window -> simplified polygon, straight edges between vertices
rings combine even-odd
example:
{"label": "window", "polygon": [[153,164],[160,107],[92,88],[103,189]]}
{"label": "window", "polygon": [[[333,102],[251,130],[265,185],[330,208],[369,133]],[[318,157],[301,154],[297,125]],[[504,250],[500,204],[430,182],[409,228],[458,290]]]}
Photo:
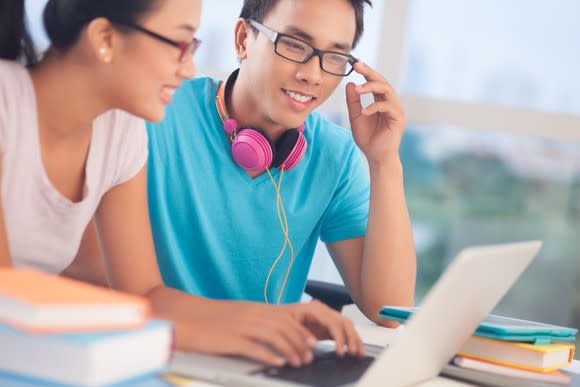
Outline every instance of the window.
{"label": "window", "polygon": [[541,253],[496,309],[497,313],[566,325],[577,326],[574,307],[578,289],[579,262],[577,252],[580,248],[577,234],[580,227],[578,191],[580,184],[580,145],[531,137],[431,125],[412,126],[408,128],[401,149],[401,156],[405,167],[406,193],[415,230],[415,238],[418,254],[418,279],[417,296],[419,300],[427,292],[453,257],[466,246],[538,239],[545,242]]}
{"label": "window", "polygon": [[414,0],[409,3],[406,55],[402,88],[404,93],[430,97],[481,103],[490,103],[559,112],[580,114],[580,50],[576,49],[580,28],[576,18],[580,9],[580,4],[573,0],[559,1],[557,7],[546,0],[531,1],[521,0],[507,2],[499,0],[480,2],[467,2],[459,0]]}

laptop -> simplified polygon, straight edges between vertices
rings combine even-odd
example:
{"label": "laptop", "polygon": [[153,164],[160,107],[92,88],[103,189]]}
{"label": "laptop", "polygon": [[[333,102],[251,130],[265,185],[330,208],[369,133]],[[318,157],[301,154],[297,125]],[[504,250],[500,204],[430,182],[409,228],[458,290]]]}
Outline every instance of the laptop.
{"label": "laptop", "polygon": [[332,350],[321,348],[316,351],[314,363],[300,368],[285,367],[277,368],[263,365],[246,359],[190,353],[176,352],[169,365],[169,372],[231,386],[348,386],[367,387],[384,386],[401,387],[414,385],[436,377],[449,362],[475,330],[482,319],[491,311],[539,252],[542,242],[538,241],[525,242],[466,248],[461,251],[425,297],[418,312],[413,315],[395,341],[389,346],[363,358],[354,357],[341,359]]}

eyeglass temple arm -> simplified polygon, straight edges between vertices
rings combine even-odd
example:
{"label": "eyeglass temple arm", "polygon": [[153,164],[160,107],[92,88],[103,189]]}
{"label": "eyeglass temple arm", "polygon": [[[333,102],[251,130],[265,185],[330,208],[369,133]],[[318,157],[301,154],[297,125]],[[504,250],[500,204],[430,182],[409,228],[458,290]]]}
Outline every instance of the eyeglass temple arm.
{"label": "eyeglass temple arm", "polygon": [[265,26],[253,20],[249,19],[248,21],[250,25],[257,29],[258,30],[263,33],[273,42],[275,41],[278,35],[278,33],[274,31],[271,30]]}

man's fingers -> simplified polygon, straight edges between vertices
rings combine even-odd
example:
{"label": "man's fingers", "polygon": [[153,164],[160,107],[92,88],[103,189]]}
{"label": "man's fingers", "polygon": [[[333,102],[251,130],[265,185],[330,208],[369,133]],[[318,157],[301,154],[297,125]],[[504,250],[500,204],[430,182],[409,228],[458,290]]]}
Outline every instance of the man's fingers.
{"label": "man's fingers", "polygon": [[348,345],[348,350],[350,355],[357,356],[363,355],[363,345],[362,341],[355,328],[353,322],[345,318],[343,323],[345,331],[346,338]]}
{"label": "man's fingers", "polygon": [[392,92],[392,90],[386,82],[375,81],[371,81],[355,87],[355,91],[360,95],[370,93],[377,95],[384,95],[386,99]]}
{"label": "man's fingers", "polygon": [[357,91],[354,83],[348,83],[346,87],[346,95],[347,105],[349,116],[349,118],[351,121],[357,118],[361,115],[362,106],[361,102],[360,95]]}
{"label": "man's fingers", "polygon": [[295,349],[300,357],[302,364],[310,363],[312,359],[312,354],[311,349],[316,345],[317,341],[312,333],[299,321],[289,314],[285,325],[280,327],[280,332]]}
{"label": "man's fingers", "polygon": [[284,366],[287,360],[280,356],[273,351],[268,349],[264,346],[258,343],[252,342],[251,340],[247,340],[242,343],[236,353],[238,355],[244,356],[265,364],[280,367]]}
{"label": "man's fingers", "polygon": [[293,366],[297,367],[307,362],[309,358],[310,347],[307,343],[308,334],[302,333],[305,329],[292,318],[286,319],[275,319],[256,326],[256,329],[247,332],[246,336],[256,342],[271,347],[286,359]]}
{"label": "man's fingers", "polygon": [[321,326],[326,328],[329,334],[331,339],[335,341],[337,353],[341,356],[344,354],[344,348],[347,343],[345,331],[343,325],[346,320],[343,316],[327,307],[319,302],[314,301],[310,303],[309,318]]}
{"label": "man's fingers", "polygon": [[386,81],[384,77],[377,71],[368,65],[361,61],[360,61],[356,63],[355,62],[354,69],[357,73],[362,75],[366,80],[371,81]]}

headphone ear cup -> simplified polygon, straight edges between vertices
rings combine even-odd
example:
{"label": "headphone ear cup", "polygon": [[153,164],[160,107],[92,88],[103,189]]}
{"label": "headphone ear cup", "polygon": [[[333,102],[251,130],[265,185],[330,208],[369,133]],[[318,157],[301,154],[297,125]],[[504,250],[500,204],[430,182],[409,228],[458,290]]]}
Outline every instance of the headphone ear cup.
{"label": "headphone ear cup", "polygon": [[273,161],[273,166],[277,168],[281,166],[291,152],[298,139],[299,133],[293,129],[289,129],[284,132],[277,141],[275,145],[276,152],[276,156]]}
{"label": "headphone ear cup", "polygon": [[270,167],[275,156],[275,149],[271,141],[265,133],[259,129],[247,128],[239,131],[231,147],[232,155],[237,164],[247,171],[261,171],[268,167]]}
{"label": "headphone ear cup", "polygon": [[306,150],[307,146],[306,140],[301,130],[291,129],[284,132],[280,138],[276,143],[276,156],[273,162],[273,166],[277,168],[282,168],[285,170],[289,170],[295,167],[301,160]]}

